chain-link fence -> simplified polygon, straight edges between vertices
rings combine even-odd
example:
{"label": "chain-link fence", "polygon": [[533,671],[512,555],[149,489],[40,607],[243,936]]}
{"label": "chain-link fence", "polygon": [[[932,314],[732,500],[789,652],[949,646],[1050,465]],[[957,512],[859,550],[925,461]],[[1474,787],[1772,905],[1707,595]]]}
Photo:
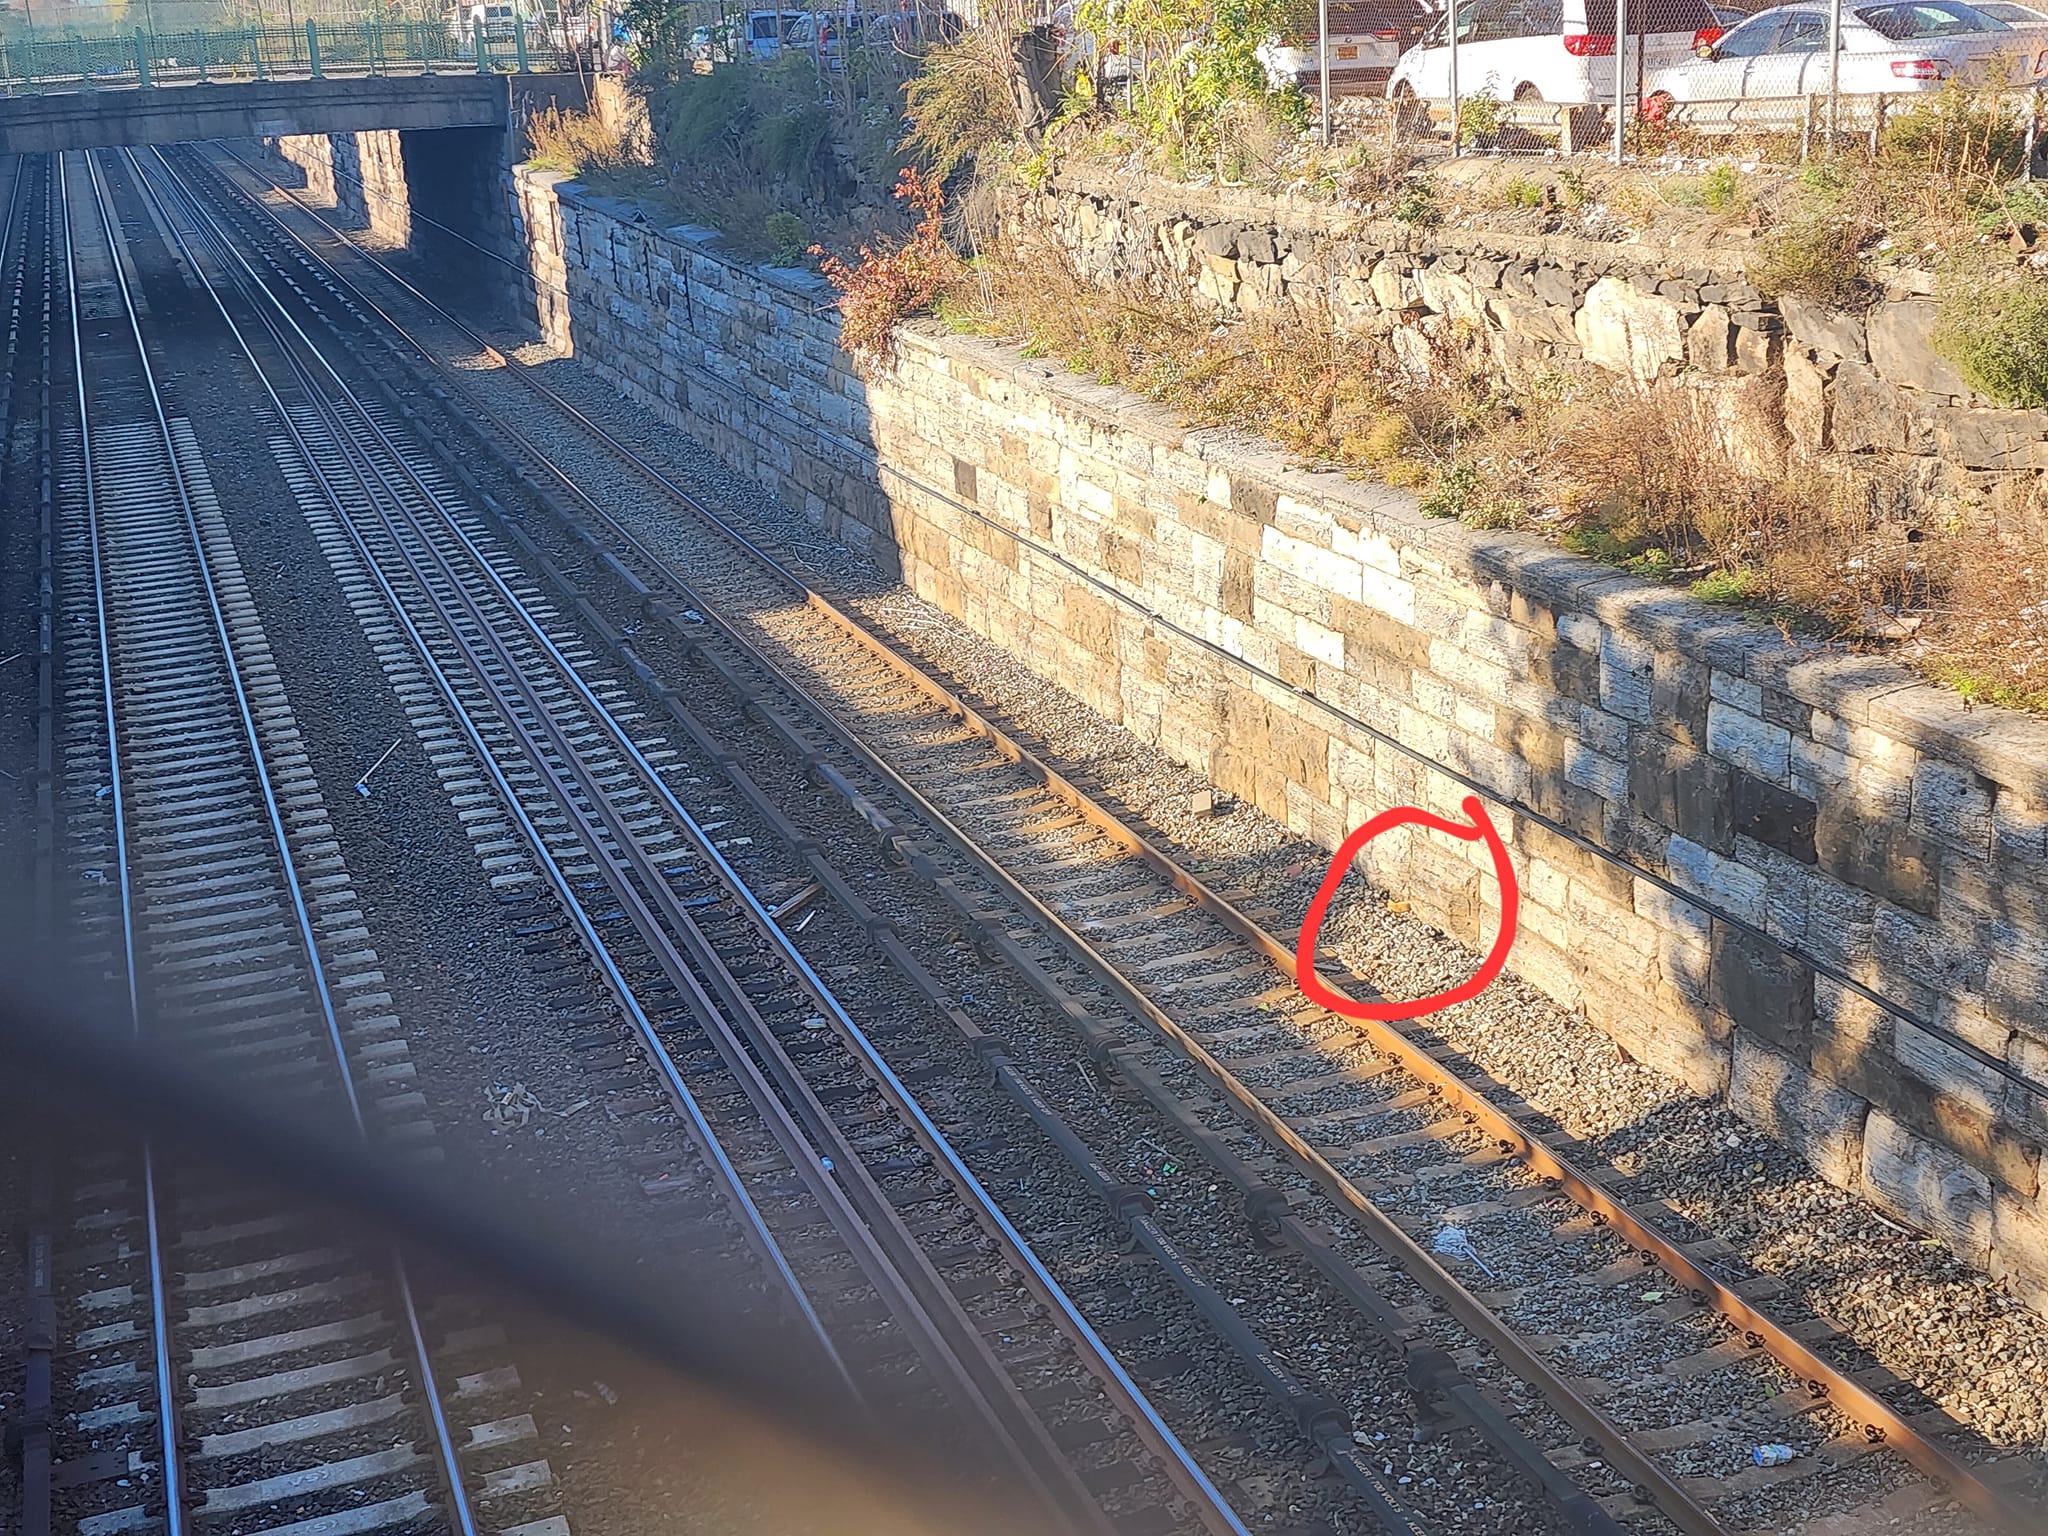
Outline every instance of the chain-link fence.
{"label": "chain-link fence", "polygon": [[[2048,0],[1816,0],[1762,8],[1750,0],[1457,0],[1454,8],[1429,0],[1278,0],[1256,54],[1262,78],[1236,84],[1297,91],[1329,140],[1388,139],[1501,154],[1659,153],[1696,140],[1704,151],[1748,146],[1799,155],[1854,134],[1876,143],[1892,120],[1935,95],[1969,97],[1973,111],[2034,143],[2048,85]],[[1208,67],[1212,44],[1193,31],[1174,33],[1155,24],[1161,2],[1079,0],[1051,12],[1067,69],[1087,75],[1106,106],[1134,114]]]}
{"label": "chain-link fence", "polygon": [[1749,12],[1701,0],[1468,0],[1457,8],[1455,29],[1440,15],[1389,78],[1389,97],[1406,131],[1439,138],[1456,147],[1509,153],[1666,148],[1674,137],[1795,143],[1803,155],[1817,141],[1855,133],[1877,142],[1891,119],[1934,93],[1969,94],[1987,118],[2034,137],[2048,75],[2048,14],[2012,0],[1987,0],[1988,9],[1956,0],[1886,0],[1882,4],[1798,3]]}

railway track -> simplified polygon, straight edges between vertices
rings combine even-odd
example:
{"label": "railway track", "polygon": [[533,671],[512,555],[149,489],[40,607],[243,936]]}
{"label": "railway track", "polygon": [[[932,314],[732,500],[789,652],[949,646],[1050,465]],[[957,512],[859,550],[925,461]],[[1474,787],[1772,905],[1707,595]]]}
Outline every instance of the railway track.
{"label": "railway track", "polygon": [[[610,1070],[639,1053],[654,1065],[658,1093],[610,1105],[662,1135],[668,1116],[695,1134],[694,1166],[661,1163],[649,1186],[719,1184],[765,1273],[773,1273],[856,1406],[895,1426],[909,1413],[990,1487],[1022,1491],[1056,1528],[1097,1532],[1243,1528],[1182,1447],[827,982],[790,942],[755,887],[744,839],[719,839],[683,802],[680,786],[701,782],[689,759],[643,718],[550,603],[495,548],[469,501],[387,410],[366,402],[332,365],[166,161],[128,167],[255,370],[281,430],[280,462],[361,611],[380,606],[393,682],[443,762],[493,881],[521,917],[520,935],[547,970],[596,976],[587,998],[567,979],[560,1004],[588,1021],[575,1045]],[[902,1391],[899,1400],[877,1401],[879,1384]]]}
{"label": "railway track", "polygon": [[[159,383],[143,269],[97,159],[69,155],[47,177],[48,285],[63,301],[57,372],[71,374],[55,444],[58,800],[75,965],[103,987],[114,1015],[279,1112],[342,1126],[425,1163],[438,1155],[404,1042],[219,504],[187,422]],[[519,1386],[498,1331],[465,1316],[459,1297],[422,1306],[403,1258],[337,1240],[314,1213],[289,1207],[248,1177],[168,1158],[148,1147],[79,1150],[69,1159],[46,1238],[54,1317],[50,1502],[30,1514],[86,1536],[145,1530],[286,1531],[305,1536],[402,1529],[477,1532],[482,1508],[524,1536],[563,1536],[529,1419],[501,1411]]]}
{"label": "railway track", "polygon": [[[1826,1326],[1771,1317],[1772,1285],[1709,1235],[1683,1233],[1667,1209],[1633,1203],[1619,1173],[1579,1167],[1584,1150],[1532,1129],[1533,1110],[1486,1097],[1456,1056],[1394,1027],[1360,1026],[1307,1006],[1292,986],[1291,947],[1120,817],[868,630],[554,391],[492,350],[496,376],[441,371],[461,411],[561,505],[565,526],[524,525],[535,558],[574,572],[594,621],[655,677],[698,680],[783,723],[784,748],[853,805],[955,910],[963,930],[1020,974],[1057,978],[1047,995],[1108,1062],[1172,1062],[1126,1074],[1215,1166],[1263,1158],[1250,1215],[1272,1234],[1287,1203],[1311,1204],[1332,1216],[1330,1244],[1353,1270],[1409,1296],[1380,1329],[1408,1359],[1433,1349],[1474,1370],[1504,1360],[1533,1394],[1488,1387],[1498,1406],[1545,1441],[1551,1469],[1583,1481],[1608,1518],[1649,1529],[1660,1519],[1697,1533],[1774,1530],[1837,1536],[1873,1529],[1956,1532],[2039,1529],[2040,1515],[2021,1500],[2026,1458],[1977,1469],[1965,1433]],[[410,343],[447,360],[488,344],[417,294],[373,279],[378,304],[403,312]],[[518,401],[531,388],[582,450],[542,449]],[[665,528],[628,510],[655,501],[688,509],[707,538]],[[1537,1270],[1503,1278],[1483,1268],[1486,1250],[1543,1254]],[[1756,1464],[1753,1447],[1783,1440],[1800,1454],[1773,1467]],[[320,276],[363,313],[375,308],[331,268]],[[1559,1441],[1553,1411],[1582,1442]]]}
{"label": "railway track", "polygon": [[[34,937],[47,950],[54,938],[55,821],[53,811],[53,703],[54,538],[50,392],[53,290],[34,281],[47,272],[50,234],[44,162],[17,155],[11,167],[4,224],[0,224],[0,282],[4,282],[7,335],[0,384],[0,500],[23,510],[15,519],[0,521],[0,653],[9,658],[0,664],[0,754],[19,766],[0,787],[0,819],[14,831],[4,850],[12,873],[0,877],[0,919]],[[19,1446],[13,1485],[0,1471],[0,1486],[17,1492],[26,1536],[47,1536],[51,1517],[51,1416],[55,1297],[50,1262],[54,1241],[53,1159],[48,1145],[38,1145],[25,1158],[20,1237],[28,1314],[22,1334],[19,1377],[7,1373],[5,1391],[19,1394],[9,1440]]]}

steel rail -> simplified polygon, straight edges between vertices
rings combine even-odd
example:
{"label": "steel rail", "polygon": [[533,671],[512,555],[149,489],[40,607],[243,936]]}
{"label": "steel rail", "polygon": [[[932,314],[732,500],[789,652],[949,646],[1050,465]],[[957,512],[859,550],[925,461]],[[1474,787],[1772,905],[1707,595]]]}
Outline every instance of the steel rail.
{"label": "steel rail", "polygon": [[[458,575],[419,524],[381,465],[373,464],[296,357],[290,357],[312,400],[331,423],[330,436],[354,459],[357,476],[423,591],[432,588],[368,483],[374,473],[389,504],[400,508],[439,564],[444,577],[601,815],[699,965],[715,979],[725,999],[725,1012],[712,1003],[685,966],[673,963],[651,918],[622,879],[614,889],[636,912],[665,970],[685,993],[730,1067],[774,1125],[780,1143],[893,1307],[927,1340],[920,1349],[934,1369],[954,1383],[948,1395],[982,1420],[1047,1507],[1076,1528],[1107,1532],[1104,1517],[997,1362],[965,1313],[891,1207],[702,934],[667,889],[609,802]],[[236,252],[237,262],[332,380],[335,393],[353,407],[359,422],[412,481],[419,496],[441,514],[510,610],[598,719],[724,882],[764,921],[771,939],[782,936],[759,902],[595,694],[350,389],[253,268]],[[746,1030],[810,1125],[801,1127],[743,1049],[731,1012],[748,1017]],[[852,1030],[852,1020],[792,947],[786,949],[807,989]],[[613,868],[580,808],[564,795],[561,805],[582,825],[587,842]],[[447,626],[481,677],[487,675],[472,644],[451,621]],[[533,748],[539,744],[502,702],[502,718]],[[828,1158],[816,1144],[830,1139],[838,1155]],[[534,750],[530,760],[547,773],[545,756]],[[973,1177],[955,1158],[960,1176]]]}
{"label": "steel rail", "polygon": [[[1463,1285],[1336,1170],[1290,1133],[1284,1147],[1340,1205],[1349,1205],[1366,1224],[1369,1236],[1501,1353],[1517,1373],[1554,1401],[1576,1430],[1601,1442],[1616,1465],[1646,1490],[1691,1536],[1725,1536],[1725,1530],[1677,1481],[1629,1443],[1621,1430],[1571,1388],[1525,1341],[1492,1318]],[[827,708],[728,626],[720,625],[729,642],[815,716],[840,743],[887,783],[1017,904],[1076,953],[1126,1007],[1190,1057],[1226,1094],[1265,1120],[1268,1134],[1285,1123],[1176,1024],[1061,917],[990,857],[935,804],[847,730]],[[1463,1405],[1471,1422],[1533,1476],[1565,1517],[1587,1531],[1613,1530],[1611,1519],[1482,1398],[1445,1376],[1442,1389]],[[687,601],[709,613],[717,610],[516,428],[500,421],[497,425],[551,471]],[[969,901],[929,870],[919,872],[971,922],[977,915]],[[860,811],[863,797],[827,766],[822,776]],[[1335,1257],[1305,1243],[1302,1249],[1312,1262],[1327,1267]],[[877,828],[893,845],[904,834],[884,824]],[[396,323],[359,291],[357,296],[395,327]],[[1049,998],[1056,1005],[1073,1006],[1071,999]]]}
{"label": "steel rail", "polygon": [[[107,739],[111,809],[120,901],[126,1010],[131,1038],[142,1038],[138,944],[126,831],[126,799],[119,743],[114,682],[114,652],[107,609],[105,563],[93,453],[80,298],[66,155],[56,156],[57,214],[63,228],[67,305],[71,327],[85,509],[92,551],[96,633],[101,660],[103,709]],[[154,1150],[146,1138],[142,1144],[143,1195],[153,1333],[153,1379],[158,1398],[158,1440],[164,1486],[166,1536],[183,1536],[187,1529],[162,1227]],[[100,207],[102,225],[107,231],[108,257],[126,302],[128,296],[120,249]],[[177,462],[176,446],[163,422],[164,442],[174,468]],[[154,395],[154,382],[144,356],[143,369]],[[97,204],[98,188],[96,172],[92,181]]]}
{"label": "steel rail", "polygon": [[[31,282],[30,210],[23,207],[22,184],[34,167],[42,172],[43,244],[40,330],[34,398],[37,409],[37,463],[41,466],[38,502],[38,605],[36,827],[31,899],[32,932],[43,944],[55,943],[53,912],[55,808],[48,767],[54,762],[52,656],[54,629],[54,522],[50,452],[52,361],[50,322],[53,303],[51,219],[54,207],[54,183],[46,156],[15,155],[0,255],[3,265],[19,231],[19,261],[11,267],[6,378],[0,389],[0,495],[4,495],[20,380],[22,325]],[[52,1536],[52,1364],[56,1349],[53,1170],[51,1148],[40,1138],[31,1153],[24,1243],[29,1315],[23,1330],[22,1401],[14,1433],[18,1444],[22,1536]]]}
{"label": "steel rail", "polygon": [[[1467,1419],[1501,1449],[1506,1458],[1529,1474],[1576,1530],[1613,1533],[1617,1529],[1608,1515],[1449,1365],[1448,1358],[1414,1352],[1410,1372],[1423,1384],[1459,1404]],[[1078,935],[999,866],[987,858],[937,807],[847,730],[825,706],[785,675],[743,637],[721,624],[726,637],[757,668],[785,688],[851,753],[896,790],[947,837],[967,852],[976,864],[1023,907],[1064,937],[1078,940]],[[563,481],[570,493],[613,528],[643,560],[687,600],[710,614],[717,605],[707,605],[688,584],[623,526],[515,426],[501,421],[493,423]],[[1358,1295],[1357,1277],[1326,1247],[1295,1231],[1292,1217],[1278,1218],[1292,1241],[1348,1299],[1360,1304],[1384,1331],[1390,1326],[1384,1302]],[[1080,951],[1131,1011],[1156,1024],[1157,1010],[1085,944]],[[1637,1481],[1656,1488],[1661,1497],[1684,1502],[1686,1495],[1639,1454],[1632,1459],[1642,1465],[1625,1465]],[[978,917],[971,904],[942,880],[928,864],[917,870],[920,875],[972,922]],[[826,764],[820,776],[872,822],[878,817],[857,792]],[[1347,1474],[1362,1485],[1367,1499],[1381,1501],[1383,1522],[1391,1526],[1403,1518],[1385,1501],[1385,1492],[1347,1466]],[[1592,1416],[1574,1426],[1604,1442],[1617,1441],[1620,1432],[1606,1419]],[[1143,1218],[1131,1218],[1147,1248],[1167,1243]],[[1007,957],[1035,988],[1041,979],[1035,967],[1014,954]],[[1397,1255],[1406,1265],[1418,1258],[1433,1263],[1420,1247],[1411,1242]],[[901,852],[901,834],[883,822],[877,828],[887,843]],[[396,329],[398,323],[357,290],[355,295]],[[1070,997],[1047,997],[1056,1007],[1075,1008]],[[1615,1459],[1624,1464],[1632,1463],[1631,1448],[1624,1446]],[[802,745],[783,732],[792,749],[809,762]],[[746,695],[742,685],[728,675],[728,682]],[[1701,1531],[1720,1529],[1709,1522]],[[1002,943],[1002,936],[994,934],[995,942]]]}
{"label": "steel rail", "polygon": [[[851,1400],[867,1411],[853,1378],[744,1183],[613,956],[573,892],[575,887],[560,867],[447,676],[381,568],[358,539],[358,553],[436,684],[543,870],[563,901],[564,909],[646,1050],[674,1107],[682,1117],[724,1197],[733,1205],[747,1241],[790,1298],[806,1329]],[[309,469],[318,459],[215,287],[202,275],[201,279],[246,358],[251,362],[277,415]],[[353,533],[353,527],[331,484],[314,473],[339,523]],[[197,258],[174,221],[165,221],[196,275],[199,271]],[[217,243],[221,234],[201,229]],[[189,204],[191,194],[176,180]]]}
{"label": "steel rail", "polygon": [[[1165,1017],[1090,948],[1078,943],[1079,936],[998,866],[986,858],[940,811],[840,725],[834,716],[741,637],[727,629],[727,636],[753,663],[787,689],[848,749],[871,767],[963,849],[1027,911],[1036,913],[1051,929],[1070,939],[1133,1013],[1155,1024]],[[1507,1458],[1527,1471],[1575,1528],[1587,1531],[1614,1531],[1613,1521],[1482,1397],[1448,1370],[1448,1360],[1416,1354],[1411,1365],[1431,1387],[1462,1406],[1469,1421],[1502,1449]],[[1620,1446],[1614,1459],[1640,1483],[1654,1490],[1661,1501],[1691,1514],[1687,1529],[1703,1536],[1717,1536],[1722,1529],[1652,1462],[1621,1441],[1619,1430],[1588,1407],[1572,1421],[1581,1432]],[[553,472],[577,498],[594,511],[690,601],[701,604],[693,589],[615,520],[516,427],[500,422],[526,452]],[[1427,1253],[1390,1222],[1380,1219],[1380,1234],[1394,1232],[1404,1246],[1394,1251],[1404,1266],[1418,1263],[1439,1269]],[[1342,1267],[1342,1261],[1304,1236],[1297,1246],[1328,1276]],[[829,765],[821,765],[825,779],[873,822],[879,818]],[[361,291],[348,284],[352,293],[431,361],[431,353]],[[969,921],[977,917],[968,903],[927,868],[919,870]],[[1545,1369],[1532,1353],[1524,1349],[1521,1367],[1541,1390],[1554,1389],[1538,1374]],[[1167,1240],[1140,1219],[1133,1229],[1148,1249]],[[1354,1275],[1334,1274],[1333,1283],[1349,1296],[1356,1290]],[[1353,1478],[1363,1484],[1367,1499],[1383,1500],[1383,1493],[1367,1478]],[[883,821],[877,828],[893,848],[902,838]],[[1381,1519],[1391,1523],[1402,1518],[1391,1505],[1382,1504]],[[1070,997],[1054,996],[1047,1000],[1072,1012],[1075,1006]],[[1037,970],[1013,956],[1013,964],[1030,980]],[[1375,1296],[1365,1306],[1369,1314],[1386,1309]],[[1503,1353],[1513,1355],[1513,1340],[1502,1340]],[[1299,1388],[1281,1391],[1281,1397],[1299,1396]],[[1444,1283],[1455,1286],[1457,1282],[1439,1271]],[[791,741],[792,748],[802,754],[801,744]],[[1173,1267],[1171,1254],[1163,1260]]]}
{"label": "steel rail", "polygon": [[[127,279],[115,215],[94,152],[87,151],[86,164],[110,258],[171,475],[171,482],[187,531],[258,787],[294,915],[307,972],[326,1030],[343,1095],[358,1138],[367,1143],[370,1138],[307,901],[290,848],[283,817],[232,642],[181,457],[149,355],[136,299]],[[461,1536],[480,1536],[428,1352],[413,1290],[403,1257],[394,1247],[389,1256],[391,1279],[413,1352],[416,1388],[433,1430],[437,1457],[449,1502],[448,1512]],[[169,1425],[170,1362],[166,1351],[160,1358],[159,1390],[165,1393],[167,1492],[177,1447]],[[130,1008],[137,1009],[132,917],[124,849],[122,857],[123,909],[129,944]],[[159,1236],[154,1186],[146,1191],[153,1255],[153,1285],[161,1283],[154,1255]],[[104,637],[105,611],[99,536],[94,522],[95,582]],[[108,651],[105,668],[110,755],[116,751],[113,738],[112,654]],[[167,1535],[183,1531],[184,1513],[174,1502]],[[85,409],[81,359],[80,397],[81,426]],[[159,1294],[160,1323],[168,1320]],[[123,151],[134,167],[133,152]]]}
{"label": "steel rail", "polygon": [[[674,897],[471,594],[381,466],[374,463],[307,378],[308,393],[331,422],[330,435],[357,461],[355,470],[387,531],[424,591],[432,587],[367,481],[374,474],[388,505],[399,508],[544,731],[694,960],[721,993],[723,1008],[708,996],[626,879],[612,882],[668,975],[688,999],[728,1066],[767,1116],[784,1151],[852,1247],[885,1300],[921,1340],[920,1350],[958,1406],[980,1419],[1045,1505],[1076,1528],[1107,1532],[1103,1517],[1036,1416],[1030,1413],[966,1314],[762,1020],[710,944]],[[351,390],[245,261],[247,273],[274,304],[356,414],[357,421],[409,478],[420,497],[439,512],[525,631],[578,693],[728,886],[750,898],[752,894],[606,708]],[[561,801],[603,863],[620,872],[578,805],[565,796]],[[488,675],[475,647],[452,621],[446,625],[480,677]],[[778,1084],[772,1087],[741,1043],[742,1034],[758,1049]],[[501,703],[504,721],[532,748],[539,748],[530,731]],[[837,1010],[837,1001],[812,977],[820,1004]],[[529,760],[547,773],[545,755],[532,749]]]}
{"label": "steel rail", "polygon": [[[2048,1103],[2048,1087],[1973,1040],[1880,993],[1863,980],[1655,871],[1642,866],[1583,833],[1418,748],[1300,684],[1293,683],[1175,621],[1056,550],[1029,537],[943,489],[882,461],[874,452],[802,419],[783,405],[746,394],[713,372],[682,364],[711,387],[786,419],[795,430],[833,443],[851,457],[864,459],[883,473],[1069,573],[1076,580],[1225,665],[1243,671],[1275,691],[1299,699],[1337,721],[1613,867],[1703,911],[1739,933],[1787,956],[1847,991],[1944,1043],[2023,1094]],[[570,300],[567,289],[543,284],[528,270],[449,227],[425,219],[436,228],[518,273],[522,281]],[[290,189],[280,185],[229,149],[227,156],[262,179],[347,244],[347,236]],[[788,579],[796,593],[807,593],[807,585],[739,531],[728,527],[725,534]],[[557,405],[629,458],[631,452],[569,401],[556,397]],[[447,313],[369,252],[356,245],[355,253],[427,304]],[[482,341],[487,354],[516,369],[525,367]],[[703,508],[703,514],[717,522],[717,514]]]}
{"label": "steel rail", "polygon": [[[1537,1134],[1476,1092],[1406,1033],[1384,1022],[1356,1021],[1378,1047],[1479,1125],[1498,1145],[1660,1265],[1840,1412],[1986,1521],[2017,1536],[2035,1536],[2041,1517],[1982,1481],[1971,1469],[1846,1373],[1825,1361],[1787,1328],[1710,1273]],[[384,263],[351,243],[351,250],[473,342],[481,352],[551,403],[787,585],[821,616],[1044,783],[1046,788],[1252,946],[1289,981],[1298,983],[1294,949],[1055,769],[837,605],[576,406]],[[435,367],[447,366],[262,203],[245,197]],[[1241,1084],[1230,1095],[1270,1126],[1261,1127],[1294,1158],[1299,1137]],[[1427,1265],[1470,1299],[1459,1306],[1492,1316],[1456,1279],[1429,1259]],[[606,525],[646,556],[645,545],[600,507]],[[1339,1200],[1362,1216],[1372,1202],[1354,1187]],[[1343,1175],[1304,1164],[1320,1184]],[[1202,1067],[1214,1080],[1237,1080],[1216,1064]],[[1625,1442],[1613,1448],[1618,1459],[1630,1452]],[[1303,1142],[1308,1157],[1328,1164]]]}

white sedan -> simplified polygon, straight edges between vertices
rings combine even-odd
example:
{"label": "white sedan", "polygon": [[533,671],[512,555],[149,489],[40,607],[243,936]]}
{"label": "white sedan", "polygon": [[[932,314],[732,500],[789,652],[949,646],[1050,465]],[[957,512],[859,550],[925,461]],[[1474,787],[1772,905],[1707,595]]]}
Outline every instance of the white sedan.
{"label": "white sedan", "polygon": [[[1937,89],[1950,78],[1973,84],[2030,83],[2048,77],[2048,49],[2032,29],[2018,30],[1960,0],[1891,0],[1843,10],[1838,88],[1845,94],[1893,94]],[[1649,72],[1642,95],[1649,114],[1659,117],[1674,104],[1804,96],[1826,91],[1829,85],[1829,10],[1823,5],[1803,4],[1764,10],[1699,50],[1697,58]]]}

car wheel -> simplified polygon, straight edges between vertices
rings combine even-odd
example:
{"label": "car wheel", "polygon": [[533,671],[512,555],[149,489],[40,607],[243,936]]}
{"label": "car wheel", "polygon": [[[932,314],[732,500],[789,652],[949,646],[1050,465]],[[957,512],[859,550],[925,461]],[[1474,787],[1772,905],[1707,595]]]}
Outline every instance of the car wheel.
{"label": "car wheel", "polygon": [[1543,98],[1539,89],[1532,83],[1525,82],[1516,88],[1513,94],[1513,99],[1517,101],[1526,101],[1541,102]]}
{"label": "car wheel", "polygon": [[1412,102],[1415,98],[1415,92],[1410,82],[1403,80],[1395,83],[1391,92],[1391,98],[1398,103],[1406,104]]}

